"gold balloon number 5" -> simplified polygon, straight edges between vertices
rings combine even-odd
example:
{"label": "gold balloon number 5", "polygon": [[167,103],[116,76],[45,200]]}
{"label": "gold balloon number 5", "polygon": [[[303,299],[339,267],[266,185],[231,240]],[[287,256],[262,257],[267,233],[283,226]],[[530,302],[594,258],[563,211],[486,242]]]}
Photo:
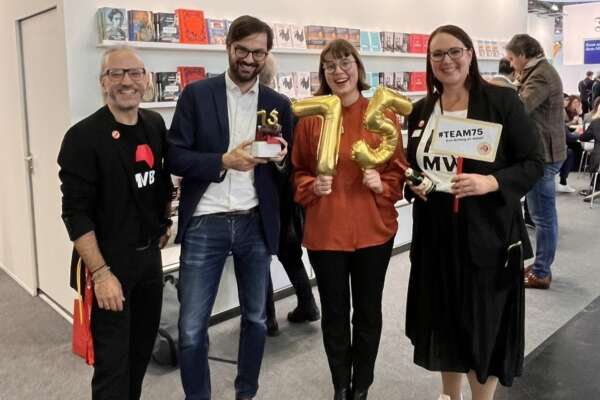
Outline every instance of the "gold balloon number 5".
{"label": "gold balloon number 5", "polygon": [[293,114],[299,117],[310,116],[316,116],[320,117],[322,121],[320,138],[317,153],[317,163],[316,170],[318,175],[325,175],[334,176],[336,171],[342,127],[342,109],[341,100],[336,95],[326,95],[313,97],[293,102],[292,107]]}
{"label": "gold balloon number 5", "polygon": [[375,149],[371,148],[364,140],[360,140],[354,143],[352,147],[352,158],[364,169],[373,168],[384,163],[390,159],[394,153],[398,142],[399,133],[396,125],[393,120],[388,117],[385,112],[389,110],[397,114],[405,116],[410,114],[412,110],[412,104],[410,100],[396,91],[380,85],[376,90],[368,106],[363,119],[363,126],[369,131],[381,136],[382,140],[379,146]]}

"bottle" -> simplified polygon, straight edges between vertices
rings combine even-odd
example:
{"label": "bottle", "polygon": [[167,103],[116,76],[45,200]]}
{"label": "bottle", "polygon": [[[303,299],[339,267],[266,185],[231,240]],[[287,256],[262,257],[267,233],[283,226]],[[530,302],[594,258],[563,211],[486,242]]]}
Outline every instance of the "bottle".
{"label": "bottle", "polygon": [[411,182],[413,186],[419,186],[424,185],[423,188],[426,194],[433,192],[436,188],[436,186],[428,177],[421,173],[410,168],[406,168],[405,172],[405,176],[407,180]]}

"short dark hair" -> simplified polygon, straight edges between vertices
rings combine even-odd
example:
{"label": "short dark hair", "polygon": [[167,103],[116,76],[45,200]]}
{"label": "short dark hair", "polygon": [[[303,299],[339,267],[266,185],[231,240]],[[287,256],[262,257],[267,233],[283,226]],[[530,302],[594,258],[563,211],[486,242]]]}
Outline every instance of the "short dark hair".
{"label": "short dark hair", "polygon": [[[428,44],[429,49],[433,39],[436,35],[444,33],[452,36],[462,42],[465,48],[471,51],[472,58],[465,84],[467,89],[473,88],[477,88],[481,86],[487,85],[486,81],[482,78],[478,68],[477,55],[473,48],[473,44],[472,40],[466,32],[460,27],[453,25],[445,25],[437,28],[433,31],[429,37]],[[426,101],[427,107],[432,107],[443,92],[443,84],[435,77],[431,63],[430,55],[428,52],[426,62],[426,76],[427,92]]]}
{"label": "short dark hair", "polygon": [[517,56],[524,55],[528,59],[534,58],[540,56],[545,56],[544,51],[542,47],[538,41],[534,38],[527,34],[518,34],[513,36],[506,46],[506,50],[510,51]]}
{"label": "short dark hair", "polygon": [[593,72],[591,71],[587,71],[586,74],[587,77],[589,77],[593,75]]}
{"label": "short dark hair", "polygon": [[508,75],[513,74],[514,70],[511,65],[509,60],[505,58],[501,58],[499,62],[499,74],[504,75]]}
{"label": "short dark hair", "polygon": [[124,19],[124,15],[122,11],[118,9],[114,8],[108,13],[107,17],[108,19],[108,20],[112,21],[116,14],[120,15],[122,19]]}
{"label": "short dark hair", "polygon": [[254,34],[261,33],[265,33],[267,36],[267,50],[270,51],[273,46],[273,32],[270,26],[261,20],[257,18],[247,15],[236,18],[231,24],[226,39],[226,46],[229,47],[232,43],[243,39]]}
{"label": "short dark hair", "polygon": [[353,57],[357,65],[358,71],[358,79],[357,86],[359,91],[370,89],[370,85],[366,83],[366,73],[365,68],[355,47],[349,42],[343,39],[337,39],[328,43],[322,51],[320,55],[319,67],[318,71],[320,82],[320,86],[314,95],[325,95],[333,93],[326,80],[324,68],[325,58],[329,56],[335,59],[351,56]]}

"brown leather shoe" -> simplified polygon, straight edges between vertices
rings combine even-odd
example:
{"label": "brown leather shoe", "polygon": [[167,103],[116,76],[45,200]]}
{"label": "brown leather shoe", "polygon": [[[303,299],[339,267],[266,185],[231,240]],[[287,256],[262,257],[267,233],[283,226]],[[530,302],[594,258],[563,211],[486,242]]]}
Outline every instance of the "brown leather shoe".
{"label": "brown leather shoe", "polygon": [[[532,272],[533,268],[533,264],[530,264],[524,268],[524,277],[526,278],[528,274]],[[552,281],[552,274],[551,271],[549,275],[550,284]]]}
{"label": "brown leather shoe", "polygon": [[524,283],[526,288],[542,289],[549,289],[551,281],[550,275],[544,278],[539,278],[531,271],[525,275],[524,279]]}

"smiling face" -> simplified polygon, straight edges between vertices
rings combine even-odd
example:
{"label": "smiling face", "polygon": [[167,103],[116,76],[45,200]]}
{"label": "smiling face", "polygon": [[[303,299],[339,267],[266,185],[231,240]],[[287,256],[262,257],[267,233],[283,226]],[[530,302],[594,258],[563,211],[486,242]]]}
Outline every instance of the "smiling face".
{"label": "smiling face", "polygon": [[[259,75],[265,64],[265,58],[257,61],[251,52],[259,52],[268,53],[267,46],[267,35],[264,33],[257,33],[246,37],[238,41],[232,42],[228,49],[229,64],[230,76],[235,83],[243,83],[253,81]],[[240,57],[238,54],[248,52],[244,57]]]}
{"label": "smiling face", "polygon": [[[455,37],[447,33],[437,33],[431,40],[429,48],[429,60],[431,64],[432,71],[435,78],[445,86],[451,86],[464,85],[468,75],[470,66],[472,59],[472,49],[465,49],[465,44]],[[445,54],[440,61],[434,61],[430,56],[439,52],[448,52],[453,55]],[[458,58],[457,53],[461,53]],[[463,49],[460,51],[455,49]]]}
{"label": "smiling face", "polygon": [[145,73],[143,78],[135,81],[131,79],[130,74],[126,73],[120,81],[115,81],[106,74],[107,70],[144,68],[143,62],[135,53],[125,50],[112,52],[108,54],[105,60],[101,82],[103,92],[107,104],[112,109],[125,112],[137,108],[148,85],[148,78]]}
{"label": "smiling face", "polygon": [[324,56],[323,63],[324,75],[327,83],[330,88],[332,93],[342,98],[350,95],[354,95],[359,91],[358,86],[359,75],[358,68],[356,61],[352,55],[350,55],[340,58],[334,58],[330,56]]}

